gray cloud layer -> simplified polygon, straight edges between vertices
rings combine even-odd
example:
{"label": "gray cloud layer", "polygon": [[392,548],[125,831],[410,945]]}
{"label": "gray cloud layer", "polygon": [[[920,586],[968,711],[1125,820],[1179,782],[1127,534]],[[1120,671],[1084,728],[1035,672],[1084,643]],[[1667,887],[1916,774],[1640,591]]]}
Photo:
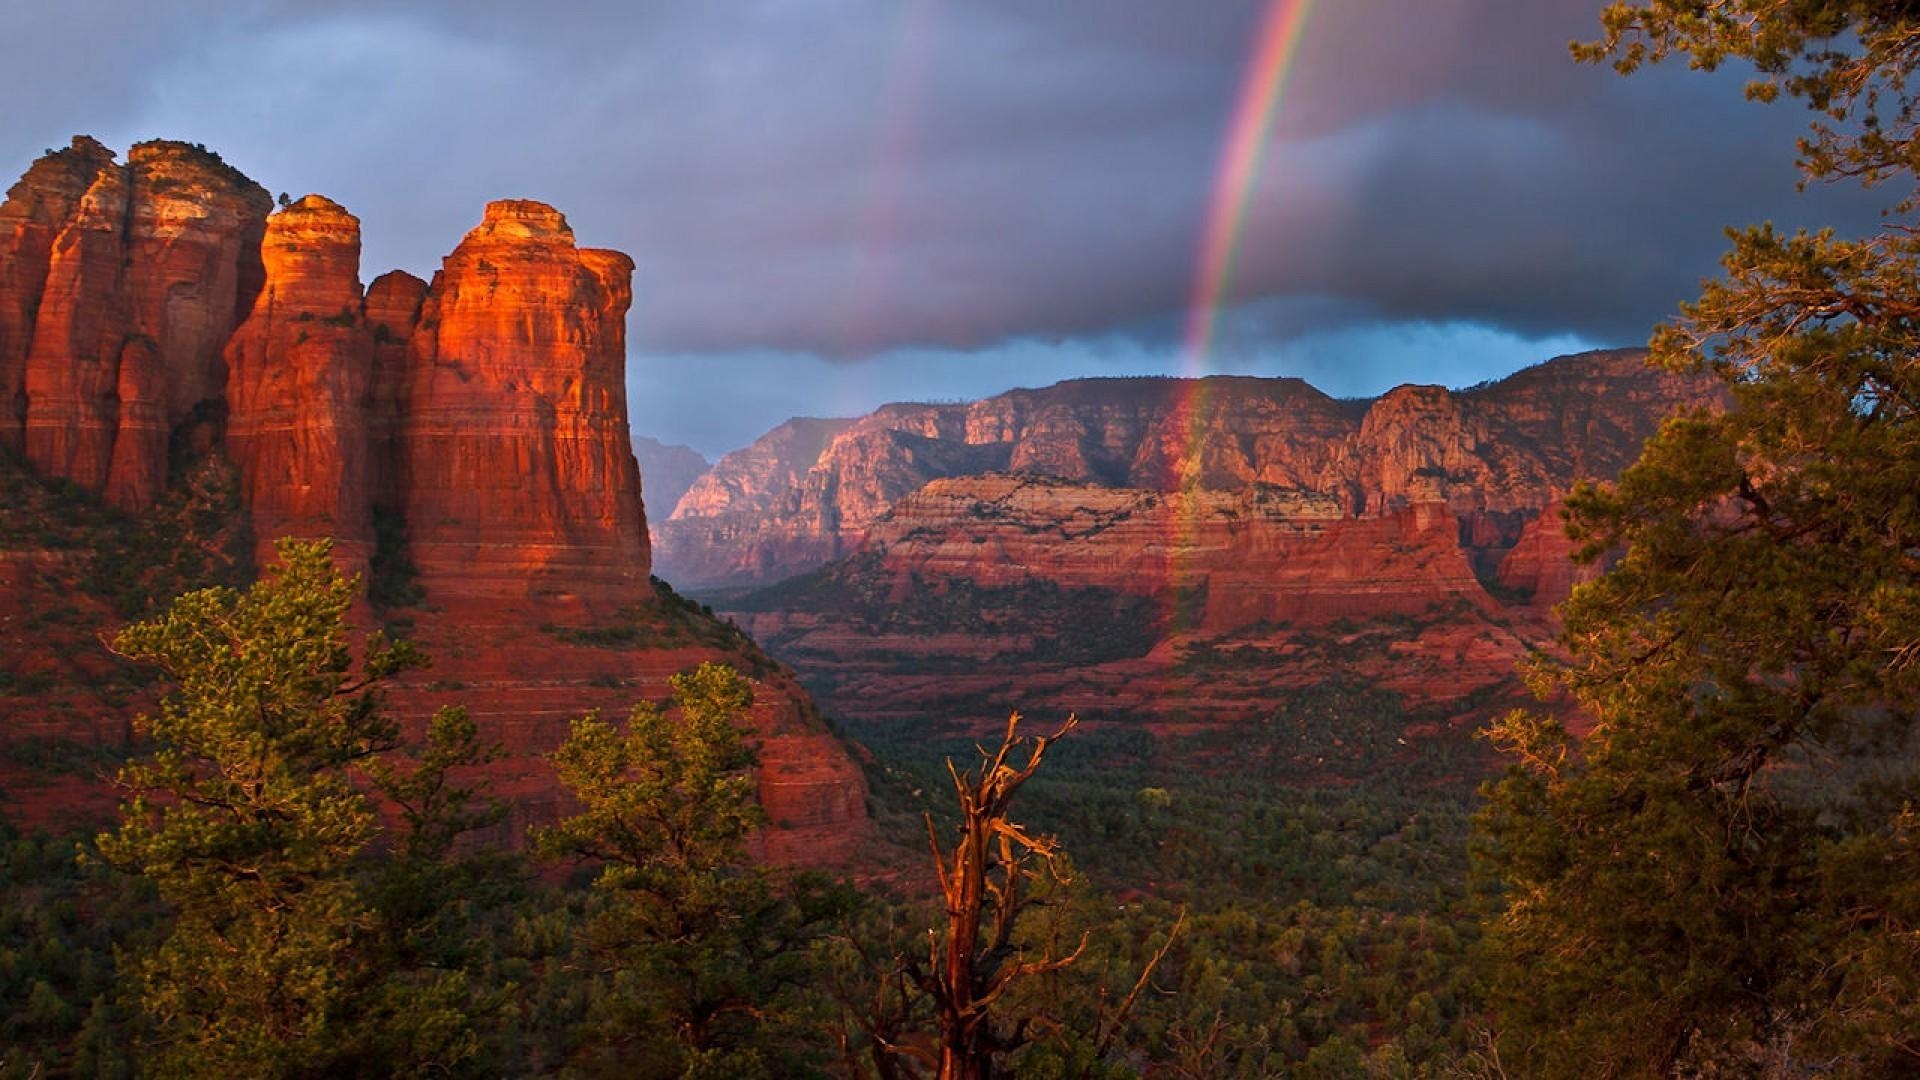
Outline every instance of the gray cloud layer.
{"label": "gray cloud layer", "polygon": [[[628,250],[636,260],[635,352],[682,356],[768,350],[841,360],[1121,335],[1148,349],[1165,348],[1179,328],[1219,149],[1261,4],[1238,0],[731,0],[727,3],[346,2],[73,0],[58,5],[16,1],[0,18],[15,48],[0,73],[0,160],[17,167],[81,130],[119,146],[156,134],[207,143],[273,190],[327,192],[364,219],[367,279],[391,264],[429,273],[493,197],[542,197],[566,211],[584,242]],[[1794,198],[1791,143],[1805,118],[1796,108],[1744,105],[1732,81],[1661,70],[1629,81],[1566,60],[1565,42],[1593,31],[1598,0],[1322,0],[1312,13],[1250,212],[1224,348],[1251,353],[1334,324],[1474,324],[1525,336],[1636,342],[1713,268],[1724,224],[1763,219],[1870,221],[1872,201],[1853,192]]]}

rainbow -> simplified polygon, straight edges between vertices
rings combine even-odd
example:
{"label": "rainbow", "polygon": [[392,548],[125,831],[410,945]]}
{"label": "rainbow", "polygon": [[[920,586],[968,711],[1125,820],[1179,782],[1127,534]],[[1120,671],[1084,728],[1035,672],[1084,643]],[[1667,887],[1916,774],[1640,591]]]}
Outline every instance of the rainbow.
{"label": "rainbow", "polygon": [[1296,58],[1315,0],[1272,0],[1248,63],[1228,127],[1201,236],[1194,290],[1189,310],[1183,355],[1188,374],[1202,374],[1211,347],[1219,310],[1226,300],[1253,189],[1257,180],[1271,122],[1281,102],[1288,72]]}
{"label": "rainbow", "polygon": [[[848,291],[841,332],[844,346],[853,353],[866,353],[878,339],[878,321],[888,300],[884,261],[902,242],[904,194],[912,179],[922,120],[947,0],[908,0],[896,6],[895,38],[882,87],[873,99],[877,107],[877,137],[864,173],[867,187],[854,240],[859,261]],[[849,399],[845,410],[858,415],[871,407],[861,399]]]}
{"label": "rainbow", "polygon": [[1270,0],[1253,45],[1228,124],[1201,232],[1181,357],[1182,374],[1191,380],[1176,390],[1174,429],[1182,434],[1173,465],[1184,473],[1171,479],[1177,489],[1169,494],[1170,531],[1166,544],[1167,627],[1177,634],[1189,615],[1178,599],[1179,590],[1191,582],[1184,565],[1199,543],[1197,482],[1203,473],[1208,386],[1199,380],[1207,374],[1220,310],[1227,303],[1245,223],[1273,121],[1286,90],[1287,76],[1299,50],[1315,0]]}

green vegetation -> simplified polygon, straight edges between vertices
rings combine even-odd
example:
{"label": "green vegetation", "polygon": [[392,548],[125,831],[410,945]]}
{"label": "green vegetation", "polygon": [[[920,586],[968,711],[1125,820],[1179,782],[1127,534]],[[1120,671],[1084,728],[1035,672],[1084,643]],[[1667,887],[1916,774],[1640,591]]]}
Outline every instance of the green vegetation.
{"label": "green vegetation", "polygon": [[[118,828],[90,840],[0,833],[0,1076],[981,1076],[1079,1077],[1912,1076],[1920,1055],[1920,745],[1920,585],[1920,239],[1901,220],[1868,240],[1739,232],[1727,274],[1654,342],[1658,361],[1722,378],[1731,407],[1670,422],[1615,486],[1580,488],[1567,503],[1589,558],[1621,552],[1616,568],[1567,604],[1563,654],[1536,662],[1533,681],[1593,725],[1578,738],[1551,715],[1514,712],[1477,743],[1462,728],[1488,701],[1415,711],[1380,688],[1335,683],[1282,695],[1259,723],[1081,730],[1018,761],[1015,732],[966,774],[973,737],[928,724],[858,727],[897,893],[772,872],[745,857],[763,814],[752,798],[748,681],[711,664],[677,677],[670,702],[640,704],[621,725],[583,716],[549,761],[572,800],[534,846],[580,874],[563,883],[470,838],[505,813],[469,780],[495,755],[463,710],[444,708],[414,744],[380,708],[379,683],[419,658],[383,636],[351,648],[343,619],[355,587],[331,570],[326,544],[282,545],[283,567],[246,590],[200,584],[242,571],[229,482],[213,467],[160,510],[177,532],[111,540],[132,522],[0,462],[0,494],[35,513],[0,520],[0,543],[102,553],[100,598],[145,613],[161,588],[185,594],[114,639],[121,653],[157,668],[171,690],[119,778],[127,796]],[[1889,180],[1912,172],[1918,120],[1906,86],[1920,43],[1908,5],[1827,0],[1657,0],[1612,6],[1588,59],[1753,61],[1759,97],[1801,96],[1826,118],[1804,151],[1809,176]],[[1032,632],[1150,621],[1113,594],[1028,589],[855,598],[871,630]],[[661,585],[659,607],[549,633],[584,646],[745,643]],[[1259,651],[1217,641],[1181,658],[1186,676],[1247,671]],[[1327,661],[1394,630],[1352,626],[1294,641]],[[13,754],[47,770],[87,766],[82,749],[52,740],[14,743]],[[750,601],[796,607],[840,587],[814,576]],[[404,541],[392,535],[375,573],[406,599]],[[77,607],[34,612],[36,634],[85,622]],[[1470,818],[1492,752],[1510,762]],[[0,685],[10,701],[46,689],[19,672]]]}
{"label": "green vegetation", "polygon": [[84,571],[61,585],[107,602],[122,616],[137,617],[187,590],[213,584],[236,584],[251,578],[251,534],[240,511],[237,475],[225,461],[214,456],[190,465],[155,505],[137,516],[120,512],[69,481],[39,479],[16,455],[0,447],[0,516],[0,549],[70,552],[83,561]]}
{"label": "green vegetation", "polygon": [[139,520],[101,531],[89,548],[94,553],[87,580],[87,590],[110,601],[121,616],[142,616],[176,596],[204,585],[234,585],[252,578],[252,532],[240,507],[238,475],[222,458],[210,457],[190,469]]}
{"label": "green vegetation", "polygon": [[[0,552],[20,552],[17,608],[0,613],[0,714],[32,709],[36,719],[27,729],[56,730],[68,719],[80,730],[91,729],[103,713],[122,709],[153,680],[152,670],[117,661],[100,646],[100,633],[115,622],[148,614],[158,605],[191,588],[243,582],[252,573],[252,538],[239,507],[238,486],[231,469],[215,457],[186,465],[173,486],[149,509],[135,516],[115,510],[73,484],[39,479],[18,456],[0,447]],[[15,738],[0,755],[25,764],[24,757],[40,756],[52,771],[89,772],[103,760],[98,751],[72,746],[60,749],[43,739],[20,744]]]}
{"label": "green vegetation", "polygon": [[151,883],[169,914],[168,929],[156,942],[120,957],[129,993],[157,1032],[145,1067],[154,1076],[292,1076],[355,1071],[354,1061],[391,1061],[396,1073],[442,1072],[474,1054],[476,1040],[454,1002],[463,996],[459,974],[405,971],[404,952],[380,948],[381,920],[369,905],[361,860],[378,831],[374,806],[353,782],[351,770],[364,766],[407,807],[409,831],[394,864],[439,857],[471,819],[462,813],[466,800],[422,779],[472,761],[472,731],[450,716],[435,725],[433,746],[408,774],[376,763],[400,747],[397,726],[381,712],[377,684],[419,660],[410,648],[374,636],[353,659],[344,622],[356,586],[332,570],[329,543],[280,542],[281,568],[245,593],[219,588],[187,593],[159,617],[127,627],[113,642],[122,655],[157,666],[177,688],[141,726],[154,742],[156,753],[120,769],[118,784],[128,795],[119,828],[96,841],[101,860]]}
{"label": "green vegetation", "polygon": [[747,667],[746,675],[759,679],[778,666],[762,652],[758,645],[729,621],[716,620],[712,609],[680,595],[661,579],[651,577],[656,602],[623,609],[610,620],[590,626],[570,626],[547,623],[540,630],[572,644],[609,649],[696,647],[709,647],[737,656]]}
{"label": "green vegetation", "polygon": [[764,821],[749,768],[755,762],[739,724],[752,700],[750,684],[731,668],[707,663],[672,678],[674,715],[649,703],[635,707],[623,730],[591,714],[573,722],[570,736],[552,758],[559,780],[581,803],[581,812],[535,834],[534,848],[549,857],[589,860],[598,867],[583,932],[581,976],[593,989],[584,1023],[592,1035],[587,1060],[610,1071],[630,1070],[645,1075],[792,1076],[816,1057],[795,1018],[804,1015],[811,954],[828,918],[845,909],[847,898],[806,879],[786,878],[746,862],[745,838]]}
{"label": "green vegetation", "polygon": [[[1361,1076],[1370,1067],[1392,1075],[1439,1075],[1471,1053],[1483,1019],[1473,955],[1485,898],[1470,888],[1466,842],[1475,782],[1487,772],[1489,754],[1465,731],[1450,730],[1444,713],[1409,712],[1394,695],[1375,689],[1332,686],[1282,695],[1272,715],[1259,723],[1153,734],[1133,727],[1084,728],[1049,750],[1045,770],[1020,792],[1025,816],[1056,835],[1079,872],[1060,934],[1091,930],[1088,952],[1047,991],[1083,1003],[1132,978],[1184,907],[1187,926],[1130,1018],[1120,1057],[1191,1076]],[[926,812],[943,817],[944,760],[970,757],[976,739],[960,731],[942,738],[917,725],[847,725],[876,755],[869,774],[881,823],[891,835],[909,836]],[[1041,1075],[1081,1043],[1072,1039],[1027,1051],[1019,1074]],[[1066,1010],[1082,1035],[1094,1029],[1093,1012]],[[1408,728],[1437,732],[1400,742]]]}
{"label": "green vegetation", "polygon": [[[1090,663],[1141,656],[1157,641],[1165,619],[1164,604],[1156,598],[1101,588],[1073,588],[1042,579],[1007,586],[985,586],[960,577],[929,581],[915,574],[905,584],[880,566],[878,554],[865,554],[728,601],[731,609],[745,612],[827,610],[846,618],[850,626],[875,635],[973,634],[1029,642],[1022,651],[1002,658],[1008,662]],[[915,666],[938,671],[938,654],[914,654]],[[952,662],[963,670],[975,662],[958,658]]]}
{"label": "green vegetation", "polygon": [[412,560],[403,518],[391,508],[376,505],[371,513],[375,536],[375,548],[370,559],[368,590],[369,600],[377,607],[384,609],[417,607],[425,600],[425,590],[418,582],[418,569]]}
{"label": "green vegetation", "polygon": [[78,1077],[130,1078],[140,1024],[117,999],[113,950],[117,942],[136,946],[150,938],[159,914],[150,888],[124,881],[96,861],[82,863],[77,857],[87,846],[73,839],[24,835],[0,821],[0,1019],[0,1076],[23,1077],[66,1069]]}
{"label": "green vegetation", "polygon": [[[1920,755],[1912,744],[1920,674],[1909,661],[1919,636],[1920,312],[1913,299],[1920,247],[1907,221],[1859,241],[1757,228],[1734,232],[1725,275],[1653,340],[1656,362],[1718,376],[1732,401],[1726,412],[1670,421],[1615,486],[1582,488],[1567,503],[1588,557],[1624,548],[1623,561],[1565,607],[1567,662],[1539,665],[1541,691],[1567,694],[1596,725],[1578,741],[1551,717],[1520,712],[1497,726],[1492,739],[1515,761],[1480,820],[1487,866],[1505,884],[1505,909],[1492,927],[1494,996],[1506,1058],[1534,1075],[1913,1075],[1920,1057],[1920,843]],[[1623,72],[1676,53],[1707,69],[1740,58],[1758,67],[1750,97],[1799,96],[1822,117],[1801,150],[1808,178],[1912,179],[1918,133],[1909,79],[1920,50],[1909,4],[1658,0],[1606,10],[1607,40],[1577,50],[1589,59],[1615,58]]]}
{"label": "green vegetation", "polygon": [[[0,926],[0,1015],[13,1016],[0,1075],[331,1075],[916,1076],[915,1057],[873,1053],[876,1045],[937,1046],[941,1014],[924,943],[947,905],[756,868],[743,845],[763,816],[751,796],[746,680],[711,664],[676,678],[670,702],[640,705],[622,725],[585,716],[551,760],[579,811],[536,835],[543,856],[581,864],[580,880],[542,884],[517,857],[459,839],[499,822],[502,809],[463,780],[494,753],[460,709],[444,709],[411,745],[380,709],[379,683],[418,657],[381,637],[350,650],[343,617],[354,586],[330,570],[325,544],[285,544],[283,566],[249,590],[201,589],[121,635],[116,647],[159,666],[172,692],[146,721],[153,749],[121,770],[129,796],[120,827],[93,842],[4,836],[11,845]],[[1369,755],[1348,764],[1387,777],[1400,795],[1183,769],[1143,733],[1081,732],[1048,751],[1047,770],[1020,790],[1047,872],[976,956],[987,979],[1010,947],[1027,972],[998,997],[995,1055],[1017,1075],[1123,1077],[1154,1063],[1196,1075],[1355,1075],[1361,1067],[1436,1067],[1466,1042],[1474,1006],[1463,959],[1472,941],[1457,852],[1465,814],[1461,785],[1408,758],[1403,773]],[[952,802],[913,794],[951,783],[935,756],[971,745],[891,733],[873,762],[883,823],[904,852],[952,818]],[[1346,715],[1371,710],[1383,732],[1395,729],[1398,704],[1387,696],[1345,691],[1310,697],[1265,725],[1247,753],[1292,776],[1303,753],[1331,748]],[[1229,749],[1225,734],[1200,732],[1175,740],[1178,757],[1206,762]],[[1229,867],[1227,889],[1205,888],[1208,867]]]}

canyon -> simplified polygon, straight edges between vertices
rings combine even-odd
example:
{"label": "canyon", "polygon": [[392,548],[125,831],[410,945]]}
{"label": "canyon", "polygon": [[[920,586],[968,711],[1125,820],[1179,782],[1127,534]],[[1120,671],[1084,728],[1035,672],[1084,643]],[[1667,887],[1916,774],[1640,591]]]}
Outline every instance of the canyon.
{"label": "canyon", "polygon": [[[0,596],[7,649],[0,682],[0,740],[8,744],[6,792],[28,814],[85,801],[88,778],[20,764],[126,741],[131,715],[151,698],[97,643],[130,609],[101,585],[118,571],[105,550],[143,532],[176,541],[156,562],[196,553],[215,579],[238,584],[269,563],[274,538],[331,536],[342,569],[364,574],[373,588],[358,621],[402,631],[434,657],[433,670],[408,677],[390,696],[396,711],[418,725],[440,704],[464,704],[509,753],[488,778],[516,807],[511,832],[558,814],[561,800],[542,757],[563,739],[568,717],[666,695],[669,675],[709,659],[729,661],[755,677],[761,796],[772,822],[761,848],[775,860],[832,863],[860,842],[866,822],[862,774],[796,683],[748,641],[652,579],[649,537],[626,413],[625,327],[633,264],[623,253],[580,246],[558,210],[525,199],[493,202],[428,283],[398,270],[361,286],[359,220],[319,195],[281,202],[202,147],[160,140],[133,146],[124,165],[102,144],[84,136],[33,164],[0,206],[0,452],[9,458]],[[236,518],[210,530],[227,486]]]}
{"label": "canyon", "polygon": [[934,480],[1008,470],[1111,488],[1228,491],[1258,486],[1323,494],[1346,516],[1374,516],[1413,502],[1442,502],[1462,525],[1463,543],[1481,571],[1491,571],[1543,509],[1581,477],[1613,477],[1630,462],[1664,415],[1676,408],[1707,403],[1712,392],[1701,379],[1647,368],[1641,350],[1614,350],[1561,358],[1467,391],[1404,385],[1372,401],[1333,399],[1298,379],[1216,376],[1203,379],[1123,378],[1076,380],[1041,389],[1017,390],[969,404],[892,404],[856,420],[795,419],[719,460],[656,526],[658,571],[682,589],[713,591],[770,584],[859,550],[871,525],[903,498]]}
{"label": "canyon", "polygon": [[966,405],[893,405],[853,422],[796,421],[715,464],[657,529],[659,573],[706,596],[799,673],[831,714],[862,722],[994,717],[1014,708],[1073,711],[1098,720],[1155,725],[1237,723],[1262,716],[1285,689],[1345,681],[1390,689],[1412,704],[1457,706],[1462,723],[1483,721],[1490,701],[1521,700],[1516,665],[1555,636],[1552,608],[1597,567],[1576,565],[1560,516],[1561,499],[1581,479],[1617,476],[1664,418],[1680,409],[1717,407],[1718,391],[1698,376],[1649,369],[1638,349],[1564,356],[1468,391],[1404,385],[1370,401],[1336,400],[1295,379],[1093,379],[1007,394]]}
{"label": "canyon", "polygon": [[[11,812],[39,821],[106,804],[105,767],[155,688],[100,645],[113,628],[187,585],[251,580],[282,536],[333,537],[337,560],[369,584],[356,620],[415,639],[435,662],[398,683],[389,701],[415,725],[443,704],[464,704],[508,752],[487,778],[516,808],[502,841],[564,809],[545,761],[573,716],[665,696],[672,673],[718,658],[753,676],[767,858],[838,865],[871,837],[863,770],[820,711],[854,724],[993,725],[1014,708],[1152,729],[1225,727],[1263,718],[1290,689],[1358,684],[1447,712],[1465,728],[1519,695],[1516,664],[1554,639],[1553,606],[1587,575],[1560,523],[1560,502],[1581,479],[1615,477],[1667,414],[1720,403],[1706,379],[1649,368],[1634,349],[1566,356],[1468,390],[1403,385],[1373,400],[1337,400],[1294,378],[1083,379],[962,404],[896,404],[855,419],[794,418],[715,463],[630,432],[624,372],[633,262],[622,253],[580,246],[563,214],[538,201],[494,201],[428,282],[397,270],[361,284],[359,220],[319,194],[280,202],[202,147],[156,140],[117,156],[85,137],[33,164],[0,208],[0,770]],[[647,514],[636,450],[658,465],[655,513]]]}

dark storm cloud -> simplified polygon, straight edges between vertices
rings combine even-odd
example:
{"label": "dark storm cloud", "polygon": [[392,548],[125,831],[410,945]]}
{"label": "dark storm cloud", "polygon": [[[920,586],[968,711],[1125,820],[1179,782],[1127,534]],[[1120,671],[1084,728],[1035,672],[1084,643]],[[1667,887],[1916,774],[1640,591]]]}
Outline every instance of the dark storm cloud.
{"label": "dark storm cloud", "polygon": [[[0,156],[18,166],[79,130],[119,145],[157,134],[207,143],[273,190],[327,192],[364,219],[366,278],[393,264],[427,274],[494,197],[546,198],[566,211],[584,243],[623,248],[636,260],[635,352],[686,357],[758,349],[847,360],[1122,334],[1149,350],[1169,344],[1181,321],[1221,139],[1262,4],[1147,0],[752,0],[645,4],[154,2],[12,4],[0,23],[17,48],[0,69]],[[1713,267],[1723,224],[1766,218],[1867,220],[1869,200],[1850,194],[1795,200],[1790,146],[1804,114],[1743,104],[1732,81],[1661,71],[1629,81],[1566,60],[1565,42],[1595,27],[1595,0],[1320,0],[1275,125],[1230,299],[1250,311],[1230,320],[1224,343],[1244,355],[1337,324],[1477,325],[1533,339],[1567,335],[1635,342]]]}

